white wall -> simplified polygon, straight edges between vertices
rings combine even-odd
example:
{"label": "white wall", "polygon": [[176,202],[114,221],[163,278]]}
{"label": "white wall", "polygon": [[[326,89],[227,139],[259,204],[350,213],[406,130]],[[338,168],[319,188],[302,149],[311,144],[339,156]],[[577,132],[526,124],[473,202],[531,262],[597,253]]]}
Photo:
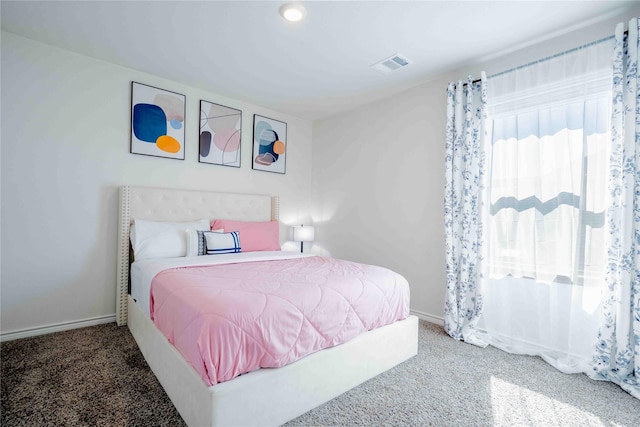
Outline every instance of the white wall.
{"label": "white wall", "polygon": [[316,243],[314,250],[322,249],[336,257],[388,267],[404,275],[411,285],[411,310],[436,317],[441,316],[444,299],[444,285],[445,278],[443,201],[444,195],[444,147],[446,112],[446,75],[434,81],[393,97],[375,102],[351,112],[315,122],[313,151],[315,202],[312,213],[316,228]]}
{"label": "white wall", "polygon": [[[3,32],[1,42],[2,145],[1,170],[1,329],[2,334],[29,329],[112,316],[115,312],[115,301],[118,186],[126,184],[280,195],[281,199],[281,219],[284,224],[307,222],[311,181],[311,149],[312,131],[311,122],[229,99],[185,85],[92,59]],[[132,80],[185,94],[187,102],[186,129],[186,157],[184,161],[130,154],[130,86]],[[198,127],[200,98],[243,110],[242,167],[234,168],[198,163]],[[285,175],[251,170],[252,124],[254,112],[288,123],[288,149]]]}

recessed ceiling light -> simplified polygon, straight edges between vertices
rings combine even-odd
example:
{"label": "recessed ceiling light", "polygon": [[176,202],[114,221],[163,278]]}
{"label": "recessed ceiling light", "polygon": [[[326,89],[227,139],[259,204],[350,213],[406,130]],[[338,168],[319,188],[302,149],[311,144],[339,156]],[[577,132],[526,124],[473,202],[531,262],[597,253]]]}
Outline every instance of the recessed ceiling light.
{"label": "recessed ceiling light", "polygon": [[280,7],[279,11],[281,16],[286,20],[292,22],[297,22],[302,20],[306,15],[306,10],[301,4],[297,3],[285,3]]}

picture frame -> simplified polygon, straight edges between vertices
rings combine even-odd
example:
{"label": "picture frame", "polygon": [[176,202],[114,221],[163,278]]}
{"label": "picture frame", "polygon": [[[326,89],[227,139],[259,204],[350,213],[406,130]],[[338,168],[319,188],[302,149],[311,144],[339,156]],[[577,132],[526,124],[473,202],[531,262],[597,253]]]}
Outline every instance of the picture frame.
{"label": "picture frame", "polygon": [[137,82],[131,82],[131,132],[130,153],[151,156],[185,160],[185,123],[186,99],[185,95]]}
{"label": "picture frame", "polygon": [[254,113],[253,128],[253,144],[252,169],[283,174],[286,173],[287,130],[287,123],[255,114]]}
{"label": "picture frame", "polygon": [[199,146],[199,162],[241,168],[242,111],[241,110],[210,102],[205,100],[200,100]]}

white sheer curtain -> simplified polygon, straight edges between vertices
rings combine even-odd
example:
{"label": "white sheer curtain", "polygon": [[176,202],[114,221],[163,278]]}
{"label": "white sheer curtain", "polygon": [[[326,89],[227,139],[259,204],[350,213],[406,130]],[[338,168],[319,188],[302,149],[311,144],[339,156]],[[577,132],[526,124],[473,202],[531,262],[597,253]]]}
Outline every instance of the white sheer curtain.
{"label": "white sheer curtain", "polygon": [[495,346],[511,352],[539,355],[564,373],[584,372],[590,369],[598,331],[606,249],[604,243],[604,214],[606,207],[610,126],[612,40],[602,41],[490,78],[488,84],[488,121],[492,126],[488,158],[486,226],[487,254],[482,285],[484,306],[478,326],[486,331],[480,337]]}

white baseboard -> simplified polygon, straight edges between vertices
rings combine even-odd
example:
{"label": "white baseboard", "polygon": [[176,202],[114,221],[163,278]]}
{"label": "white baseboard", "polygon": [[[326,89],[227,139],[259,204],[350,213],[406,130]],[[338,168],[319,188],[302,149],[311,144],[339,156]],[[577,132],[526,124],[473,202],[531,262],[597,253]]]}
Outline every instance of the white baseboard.
{"label": "white baseboard", "polygon": [[8,341],[17,339],[30,337],[52,333],[102,324],[115,322],[116,318],[115,314],[111,315],[103,316],[76,321],[67,322],[51,325],[9,332],[0,334],[0,342]]}
{"label": "white baseboard", "polygon": [[[116,314],[75,321],[67,322],[51,325],[9,332],[0,334],[0,342],[8,341],[18,339],[58,332],[102,324],[116,322]],[[425,321],[443,326],[444,322],[443,318],[415,310],[411,310],[410,313]]]}
{"label": "white baseboard", "polygon": [[415,310],[410,310],[410,314],[412,314],[416,316],[420,319],[424,320],[428,322],[444,326],[444,319],[441,317],[436,316],[426,313]]}

